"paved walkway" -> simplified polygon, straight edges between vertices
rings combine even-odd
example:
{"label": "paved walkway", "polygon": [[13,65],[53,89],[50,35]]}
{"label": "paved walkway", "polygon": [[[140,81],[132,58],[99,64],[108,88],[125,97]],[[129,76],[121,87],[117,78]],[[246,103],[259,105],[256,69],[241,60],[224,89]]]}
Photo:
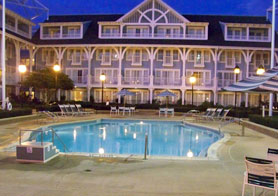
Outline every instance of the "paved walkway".
{"label": "paved walkway", "polygon": [[[147,195],[154,196],[169,195],[174,196],[178,195],[193,196],[236,196],[241,195],[243,173],[245,169],[243,160],[245,155],[266,158],[267,147],[278,148],[277,140],[248,129],[244,137],[241,136],[241,127],[236,124],[231,124],[223,129],[223,133],[228,133],[232,136],[230,140],[223,144],[218,151],[219,161],[168,160],[132,160],[82,157],[76,156],[61,156],[44,165],[34,164],[19,164],[15,162],[15,156],[14,152],[0,152],[0,196],[78,196],[93,196],[104,195],[122,196]],[[17,140],[18,128],[34,128],[40,126],[36,120],[33,120],[1,125],[0,136],[0,148],[12,142]],[[155,119],[159,117],[153,116],[140,115],[133,118],[148,119]],[[212,122],[200,124],[216,128],[217,124]],[[97,115],[86,119],[100,118],[107,117],[107,115]],[[181,119],[181,117],[167,118],[167,120],[176,120]],[[251,195],[251,190],[248,189],[246,195]],[[71,121],[80,119],[66,119],[63,121]],[[271,192],[265,195],[272,195]]]}

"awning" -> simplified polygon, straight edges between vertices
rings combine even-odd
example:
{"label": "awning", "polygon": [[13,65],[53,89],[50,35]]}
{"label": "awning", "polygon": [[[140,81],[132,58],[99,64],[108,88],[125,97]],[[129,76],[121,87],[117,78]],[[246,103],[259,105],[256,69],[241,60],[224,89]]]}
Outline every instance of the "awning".
{"label": "awning", "polygon": [[271,70],[267,71],[264,75],[260,76],[259,75],[255,75],[246,79],[242,80],[238,82],[228,86],[222,89],[222,90],[226,91],[237,92],[243,92],[255,90],[271,91],[278,92],[278,67],[276,67]]}

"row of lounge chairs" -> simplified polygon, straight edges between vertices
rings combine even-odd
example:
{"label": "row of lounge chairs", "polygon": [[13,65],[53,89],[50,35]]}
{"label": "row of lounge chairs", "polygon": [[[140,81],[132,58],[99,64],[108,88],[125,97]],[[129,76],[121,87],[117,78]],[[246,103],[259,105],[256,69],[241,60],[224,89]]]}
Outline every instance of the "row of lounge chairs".
{"label": "row of lounge chairs", "polygon": [[174,108],[159,108],[159,118],[161,115],[165,115],[166,118],[169,114],[170,115],[173,117],[175,113]]}
{"label": "row of lounge chairs", "polygon": [[275,196],[278,196],[278,185],[276,169],[278,162],[278,149],[268,149],[267,155],[267,159],[262,159],[249,157],[245,157],[246,172],[244,174],[244,179],[242,191],[242,196],[246,195],[245,194],[245,189],[246,185],[249,186],[253,187],[253,194],[254,196],[256,192],[256,188],[262,188],[264,192],[263,196],[264,194],[265,196],[265,190],[270,190],[275,192]]}
{"label": "row of lounge chairs", "polygon": [[221,121],[225,121],[227,118],[227,116],[230,111],[230,109],[216,108],[208,108],[205,113],[200,115],[196,115],[197,120],[204,120]]}
{"label": "row of lounge chairs", "polygon": [[110,110],[110,115],[114,114],[119,115],[120,115],[121,112],[124,116],[126,113],[130,115],[131,115],[135,113],[136,108],[134,107],[117,107],[119,108],[115,107],[111,107]]}
{"label": "row of lounge chairs", "polygon": [[46,111],[42,111],[39,113],[43,114],[54,121],[58,121],[59,119],[59,117],[65,117],[80,116],[84,116],[89,115],[94,113],[90,112],[85,112],[84,108],[79,104],[73,104],[69,105],[58,105],[60,110],[60,112],[54,112]]}

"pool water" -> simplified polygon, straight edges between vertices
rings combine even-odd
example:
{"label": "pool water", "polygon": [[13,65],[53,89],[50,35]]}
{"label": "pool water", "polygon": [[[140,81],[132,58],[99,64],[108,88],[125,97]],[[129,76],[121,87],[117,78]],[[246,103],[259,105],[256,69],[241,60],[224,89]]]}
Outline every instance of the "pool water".
{"label": "pool water", "polygon": [[[143,155],[145,147],[145,135],[148,134],[148,155],[153,156],[160,156],[183,157],[187,156],[202,157],[206,157],[208,148],[214,143],[223,137],[223,136],[216,131],[188,125],[181,122],[155,121],[125,120],[107,120],[105,119],[89,122],[59,125],[50,127],[54,129],[59,137],[71,152],[116,155]],[[55,146],[62,152],[65,152],[63,145],[56,136],[54,142]],[[52,141],[52,137],[51,132],[44,132],[44,141]],[[40,141],[41,137],[36,135],[36,140]],[[44,129],[49,129],[49,127]]]}

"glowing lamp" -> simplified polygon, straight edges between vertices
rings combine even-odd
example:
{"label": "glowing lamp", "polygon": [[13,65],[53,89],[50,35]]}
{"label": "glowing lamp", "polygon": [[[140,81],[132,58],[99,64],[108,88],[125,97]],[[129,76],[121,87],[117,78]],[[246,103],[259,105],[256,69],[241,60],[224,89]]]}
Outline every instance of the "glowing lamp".
{"label": "glowing lamp", "polygon": [[265,69],[263,65],[260,65],[262,66],[258,66],[260,67],[258,68],[256,73],[258,74],[256,75],[263,75],[265,73]]}
{"label": "glowing lamp", "polygon": [[60,72],[61,70],[61,66],[57,64],[58,65],[54,65],[53,68],[53,70],[56,72]]}
{"label": "glowing lamp", "polygon": [[241,71],[239,66],[237,65],[234,69],[234,73],[236,74],[240,74]]}
{"label": "glowing lamp", "polygon": [[24,73],[28,70],[27,69],[26,65],[19,65],[18,68],[19,72],[23,74]]}

